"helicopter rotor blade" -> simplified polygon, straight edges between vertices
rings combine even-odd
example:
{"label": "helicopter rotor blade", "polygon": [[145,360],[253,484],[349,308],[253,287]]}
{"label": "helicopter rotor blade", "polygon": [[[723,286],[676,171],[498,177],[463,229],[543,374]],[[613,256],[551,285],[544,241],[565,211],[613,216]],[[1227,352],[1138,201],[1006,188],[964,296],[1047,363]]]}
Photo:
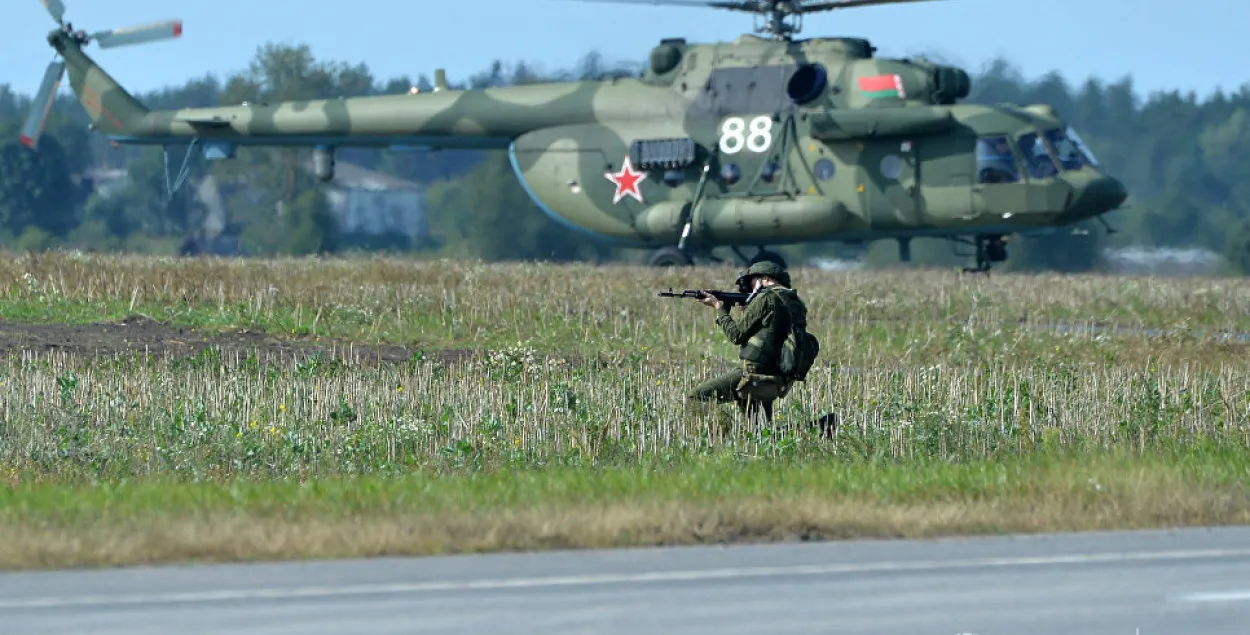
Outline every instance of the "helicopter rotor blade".
{"label": "helicopter rotor blade", "polygon": [[61,83],[66,65],[64,61],[59,59],[51,62],[47,68],[39,89],[32,101],[30,112],[20,132],[20,140],[22,144],[31,149],[36,149]]}
{"label": "helicopter rotor blade", "polygon": [[930,1],[934,0],[830,0],[826,1],[814,0],[580,0],[586,2],[682,6],[718,8],[757,13],[765,13],[776,10],[793,14],[816,12],[845,8],[909,2]]}
{"label": "helicopter rotor blade", "polygon": [[759,4],[752,0],[628,0],[577,0],[583,2],[588,2],[622,4],[641,4],[661,6],[679,6],[713,8],[717,8],[753,12],[759,10]]}
{"label": "helicopter rotor blade", "polygon": [[814,12],[827,11],[837,9],[892,4],[933,1],[940,1],[938,0],[831,0],[827,1],[807,2],[802,3],[802,12]]}
{"label": "helicopter rotor blade", "polygon": [[98,32],[91,35],[91,39],[101,48],[112,48],[181,37],[182,31],[182,20],[168,20],[166,21],[139,25]]}
{"label": "helicopter rotor blade", "polygon": [[65,7],[61,0],[41,0],[42,4],[54,20],[59,24],[64,24],[63,19],[65,11]]}

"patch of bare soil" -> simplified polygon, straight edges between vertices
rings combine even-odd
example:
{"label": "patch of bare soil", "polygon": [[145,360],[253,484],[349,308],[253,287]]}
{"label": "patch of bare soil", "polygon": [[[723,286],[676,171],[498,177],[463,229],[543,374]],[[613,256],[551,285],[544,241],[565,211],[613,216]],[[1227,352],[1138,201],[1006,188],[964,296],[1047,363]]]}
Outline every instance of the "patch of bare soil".
{"label": "patch of bare soil", "polygon": [[[343,341],[284,338],[247,330],[216,332],[166,324],[141,316],[131,316],[120,321],[82,325],[64,324],[31,324],[0,320],[0,358],[25,352],[43,353],[60,352],[91,357],[134,352],[176,357],[195,355],[210,347],[216,347],[223,355],[230,353],[254,354],[261,358],[305,356],[317,353],[339,357],[347,356],[363,361],[400,362],[410,361],[419,349],[395,345],[366,345]],[[472,356],[474,351],[463,350],[422,351],[427,359],[452,361]]]}

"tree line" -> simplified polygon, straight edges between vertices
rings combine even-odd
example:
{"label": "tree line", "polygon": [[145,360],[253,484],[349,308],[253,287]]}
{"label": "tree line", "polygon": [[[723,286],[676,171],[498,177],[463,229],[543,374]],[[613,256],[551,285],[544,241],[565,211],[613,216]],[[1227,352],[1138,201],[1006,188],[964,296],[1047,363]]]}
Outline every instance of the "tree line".
{"label": "tree line", "polygon": [[[37,154],[19,145],[18,133],[31,98],[0,84],[0,246],[24,250],[62,246],[101,250],[169,251],[204,223],[206,211],[194,195],[194,185],[211,173],[229,212],[224,225],[237,229],[244,250],[257,255],[326,253],[352,249],[394,248],[432,257],[474,257],[489,260],[639,260],[646,255],[591,243],[544,216],[523,191],[502,151],[403,152],[340,148],[336,159],[426,185],[426,213],[434,240],[425,244],[383,243],[343,233],[331,215],[325,193],[299,164],[307,160],[308,149],[241,148],[235,161],[209,162],[193,158],[186,185],[171,197],[166,192],[165,158],[160,147],[116,146],[86,129],[86,116],[68,93],[57,98]],[[969,103],[1047,103],[1077,129],[1106,170],[1124,181],[1131,194],[1129,211],[1107,215],[1117,232],[1109,236],[1098,223],[1013,244],[1006,268],[1078,271],[1100,269],[1106,246],[1203,247],[1225,255],[1238,271],[1250,273],[1250,181],[1250,144],[1250,87],[1206,97],[1175,91],[1138,96],[1130,76],[1108,82],[1093,77],[1073,86],[1057,71],[1030,81],[1001,58],[974,73]],[[365,64],[316,59],[309,46],[269,44],[259,48],[248,68],[222,79],[210,74],[137,97],[153,109],[404,93],[414,86],[426,92],[433,87],[429,76],[376,78]],[[555,81],[593,80],[636,75],[640,64],[609,64],[592,52],[570,68],[542,74],[526,63],[496,63],[450,87],[475,88]],[[912,257],[924,265],[955,260],[942,241],[916,240]],[[127,170],[129,178],[106,192],[86,177],[90,168]],[[844,252],[838,245],[812,244],[780,250],[791,257],[826,256]],[[898,259],[891,242],[869,250],[868,261],[886,265]],[[176,172],[186,146],[169,148],[170,173]]]}

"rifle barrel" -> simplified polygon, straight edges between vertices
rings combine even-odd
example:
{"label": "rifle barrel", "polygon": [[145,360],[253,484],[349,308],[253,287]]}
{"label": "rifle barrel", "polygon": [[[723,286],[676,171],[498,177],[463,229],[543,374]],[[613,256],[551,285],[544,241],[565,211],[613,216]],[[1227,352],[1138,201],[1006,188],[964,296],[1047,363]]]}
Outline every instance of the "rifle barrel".
{"label": "rifle barrel", "polygon": [[657,292],[657,296],[662,297],[688,297],[697,299],[709,295],[713,296],[720,300],[727,302],[744,304],[749,296],[748,294],[737,292],[717,290],[692,290],[688,289],[679,293],[670,288],[668,291]]}

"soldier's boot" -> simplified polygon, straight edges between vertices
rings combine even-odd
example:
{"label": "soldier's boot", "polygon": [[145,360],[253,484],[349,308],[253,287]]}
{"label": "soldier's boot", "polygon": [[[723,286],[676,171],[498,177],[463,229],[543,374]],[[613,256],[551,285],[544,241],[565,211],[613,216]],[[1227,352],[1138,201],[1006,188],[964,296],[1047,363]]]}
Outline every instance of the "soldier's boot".
{"label": "soldier's boot", "polygon": [[821,437],[827,439],[832,439],[836,434],[839,424],[839,416],[835,413],[831,412],[823,415],[812,422],[811,425],[819,430]]}
{"label": "soldier's boot", "polygon": [[773,399],[757,399],[749,397],[740,403],[740,412],[744,415],[744,419],[749,430],[753,433],[757,433],[764,429],[772,430],[773,418]]}

